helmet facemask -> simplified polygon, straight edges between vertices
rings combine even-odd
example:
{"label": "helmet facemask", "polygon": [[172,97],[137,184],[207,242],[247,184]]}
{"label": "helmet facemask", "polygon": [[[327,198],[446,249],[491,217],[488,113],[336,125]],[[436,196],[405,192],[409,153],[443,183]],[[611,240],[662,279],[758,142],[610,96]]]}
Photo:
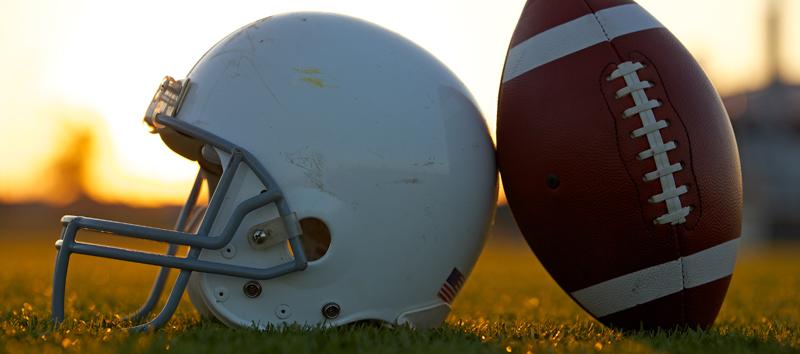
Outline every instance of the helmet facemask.
{"label": "helmet facemask", "polygon": [[[56,260],[52,301],[52,318],[57,323],[64,320],[64,298],[69,257],[74,253],[162,266],[146,303],[128,319],[144,319],[152,309],[162,293],[170,268],[181,269],[164,308],[152,321],[135,326],[133,330],[146,330],[164,325],[173,314],[187,285],[192,271],[259,280],[269,279],[305,269],[307,262],[300,239],[301,227],[278,186],[264,167],[247,151],[220,137],[174,118],[180,108],[180,104],[190,86],[188,80],[180,81],[167,77],[162,81],[144,120],[174,151],[199,163],[201,167],[195,180],[192,190],[183,207],[174,231],[99,219],[75,216],[65,216],[61,219],[63,227],[61,237],[56,243],[58,254]],[[275,232],[270,245],[286,242],[293,258],[281,264],[265,268],[256,268],[198,260],[201,249],[220,250],[227,246],[244,218],[252,211],[267,205],[275,205],[279,218],[268,222],[271,228],[282,232]],[[250,169],[264,186],[262,192],[244,201],[236,207],[219,235],[211,235],[211,228],[233,179],[242,165]],[[76,241],[79,230],[97,231],[101,233],[168,243],[166,255]],[[208,206],[196,232],[187,232],[189,217],[194,208],[204,179],[212,191]],[[212,150],[226,153],[230,157],[221,174],[214,173],[219,169]],[[179,245],[191,247],[185,257],[175,256]]]}

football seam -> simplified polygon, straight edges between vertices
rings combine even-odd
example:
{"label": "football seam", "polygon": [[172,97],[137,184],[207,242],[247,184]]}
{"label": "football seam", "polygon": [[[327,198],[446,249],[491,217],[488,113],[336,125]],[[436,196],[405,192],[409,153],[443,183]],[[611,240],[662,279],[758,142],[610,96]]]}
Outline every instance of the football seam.
{"label": "football seam", "polygon": [[[678,249],[677,255],[680,263],[682,287],[683,288],[680,292],[682,298],[681,305],[681,319],[685,322],[687,316],[685,307],[686,299],[686,291],[685,293],[686,285],[686,270],[682,260],[683,248],[679,235],[680,232],[674,227],[672,226],[673,236]],[[595,9],[585,0],[584,1],[585,5],[589,8],[594,18],[598,23],[604,34],[607,39],[608,46],[615,52],[619,61],[623,61],[623,56],[614,44],[607,31],[597,16]],[[664,87],[664,92],[671,107],[672,105],[667,93],[666,87]],[[689,163],[693,165],[693,160],[691,154],[691,149],[689,149],[690,159]],[[617,140],[618,151],[621,157],[621,151],[618,138]],[[634,178],[631,174],[626,167],[626,171],[630,178]],[[673,105],[672,107],[679,119],[681,119]],[[636,189],[639,190],[638,185],[635,181],[631,181],[636,185]],[[698,194],[698,202],[700,202],[699,191]],[[681,124],[685,132],[685,125]],[[608,106],[609,110],[613,111],[610,106]],[[695,181],[695,188],[697,188],[696,179]],[[694,179],[694,174],[692,174],[692,178]],[[688,141],[688,131],[687,133],[687,139]],[[614,119],[615,123],[616,126],[616,119]],[[663,80],[661,80],[663,86]],[[644,210],[642,210],[644,216]]]}
{"label": "football seam", "polygon": [[[611,43],[611,39],[610,36],[605,28],[602,24],[602,23],[597,16],[596,12],[591,8],[588,3],[587,4],[592,12],[592,15],[596,22],[597,22],[605,37],[607,42]],[[616,51],[616,48],[613,49]]]}
{"label": "football seam", "polygon": [[[697,223],[702,219],[703,209],[698,207],[693,209],[694,215],[694,221],[681,224],[681,227],[673,226],[672,231],[676,243],[678,256],[680,256],[683,285],[683,289],[681,292],[682,299],[681,304],[682,308],[681,313],[682,320],[685,324],[689,316],[686,308],[687,300],[687,283],[686,274],[687,270],[685,266],[683,257],[686,252],[684,245],[681,241],[681,237],[684,233],[684,229],[692,230]],[[666,81],[661,75],[659,71],[654,69],[653,71],[661,85],[665,98],[666,102],[672,110],[680,124],[680,128],[683,132],[686,138],[686,147],[689,157],[689,171],[694,171],[694,158],[690,135],[686,126],[678,110],[674,105],[667,88]],[[689,174],[692,190],[697,199],[697,206],[702,205],[702,195],[697,178],[693,172]],[[640,55],[655,69],[655,64],[650,58],[643,53],[638,52],[633,53]]]}

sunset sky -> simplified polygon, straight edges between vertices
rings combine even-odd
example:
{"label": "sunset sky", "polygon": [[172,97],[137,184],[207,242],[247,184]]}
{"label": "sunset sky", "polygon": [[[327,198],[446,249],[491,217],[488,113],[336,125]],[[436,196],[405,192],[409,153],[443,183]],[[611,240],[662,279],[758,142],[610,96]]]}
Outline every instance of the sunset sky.
{"label": "sunset sky", "polygon": [[[89,195],[99,200],[152,206],[183,201],[196,171],[196,165],[172,153],[157,136],[148,134],[140,120],[162,76],[183,77],[200,56],[221,38],[245,24],[273,14],[294,11],[328,11],[359,17],[400,33],[430,51],[457,74],[477,98],[490,128],[494,131],[497,93],[505,52],[524,0],[410,0],[394,2],[347,0],[240,1],[230,0],[224,3],[144,0],[124,3],[96,0],[32,0],[0,2],[0,149],[0,202],[35,201],[68,202],[72,195],[57,192],[59,176],[49,163],[69,139],[82,132],[95,137],[95,148],[85,153],[88,168],[85,177]],[[644,0],[639,2],[669,28],[700,61],[723,95],[758,88],[766,82],[764,39],[766,0]],[[800,82],[800,65],[788,58],[800,57],[800,46],[788,45],[800,42],[800,0],[784,0],[783,72],[789,81]]]}

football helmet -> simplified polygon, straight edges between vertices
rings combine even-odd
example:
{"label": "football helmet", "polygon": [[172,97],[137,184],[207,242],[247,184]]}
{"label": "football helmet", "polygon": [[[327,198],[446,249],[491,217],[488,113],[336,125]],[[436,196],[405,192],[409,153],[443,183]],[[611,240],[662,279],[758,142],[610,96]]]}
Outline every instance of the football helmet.
{"label": "football helmet", "polygon": [[[320,13],[293,13],[261,19],[230,34],[206,53],[183,80],[163,79],[144,120],[173,151],[200,164],[197,178],[174,231],[78,216],[65,216],[56,259],[51,313],[55,322],[64,320],[64,297],[67,267],[73,253],[148,264],[162,267],[147,301],[130,319],[144,320],[160,299],[170,269],[180,270],[162,311],[150,321],[132,328],[144,331],[161,326],[170,319],[185,290],[198,311],[231,326],[336,325],[365,321],[425,327],[440,325],[450,310],[450,303],[469,274],[483,246],[496,204],[497,182],[493,144],[484,121],[469,91],[446,67],[426,51],[397,34],[356,18]],[[82,229],[167,243],[166,255],[76,241],[76,234]],[[202,181],[208,184],[211,195],[206,207],[195,206]],[[189,246],[186,256],[175,254],[179,245]]]}

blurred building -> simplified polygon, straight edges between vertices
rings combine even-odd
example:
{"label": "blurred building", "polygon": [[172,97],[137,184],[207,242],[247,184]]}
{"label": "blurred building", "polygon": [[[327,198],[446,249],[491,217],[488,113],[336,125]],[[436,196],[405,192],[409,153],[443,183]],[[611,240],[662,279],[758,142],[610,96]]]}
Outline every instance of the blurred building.
{"label": "blurred building", "polygon": [[781,30],[783,19],[781,1],[771,0],[767,3],[767,64],[772,77],[768,85],[758,90],[740,93],[723,98],[731,118],[739,147],[742,165],[745,204],[743,236],[752,241],[767,238],[800,238],[800,85],[787,83],[783,78],[779,52],[783,42]]}

